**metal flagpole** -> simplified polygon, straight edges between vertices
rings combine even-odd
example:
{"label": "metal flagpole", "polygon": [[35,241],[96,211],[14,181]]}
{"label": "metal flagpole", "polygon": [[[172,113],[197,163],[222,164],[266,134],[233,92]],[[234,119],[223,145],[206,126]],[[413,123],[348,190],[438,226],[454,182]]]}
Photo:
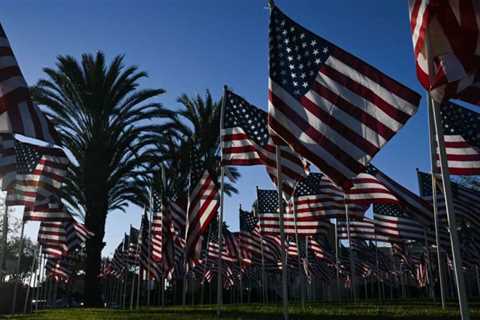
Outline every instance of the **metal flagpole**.
{"label": "metal flagpole", "polygon": [[7,207],[4,202],[4,211],[2,231],[2,251],[0,261],[0,283],[4,283],[5,271],[5,265],[7,249],[7,242],[8,236],[7,238],[8,230],[8,207]]}
{"label": "metal flagpole", "polygon": [[[242,260],[241,241],[241,237],[238,238],[239,242],[238,252],[239,266],[239,275],[240,293],[240,304],[243,304],[243,290],[242,271]],[[239,209],[239,215],[241,211],[241,203]]]}
{"label": "metal flagpole", "polygon": [[[24,232],[25,222],[22,218],[22,223],[20,237],[19,253],[15,270],[15,277],[19,276],[21,263],[21,257],[23,253],[24,239]],[[18,287],[18,283],[20,279],[15,279],[14,286],[11,309],[11,314],[14,314],[16,309],[16,304]]]}
{"label": "metal flagpole", "polygon": [[[304,237],[305,239],[305,255],[306,263],[309,263],[309,237],[305,235]],[[313,274],[311,274],[311,279],[309,283],[307,285],[307,299],[310,300],[311,300],[312,287],[312,283],[314,282],[313,278],[314,278]]]}
{"label": "metal flagpole", "polygon": [[281,243],[282,263],[282,289],[283,311],[284,319],[288,320],[288,302],[287,279],[287,257],[285,245],[284,219],[285,208],[282,195],[282,185],[283,181],[282,177],[281,154],[280,147],[278,144],[276,147],[276,155],[277,177],[278,200],[279,212],[279,222]]}
{"label": "metal flagpole", "polygon": [[152,249],[151,245],[152,241],[152,230],[153,214],[153,210],[152,201],[153,203],[152,192],[153,192],[152,187],[152,185],[149,189],[149,209],[148,240],[147,238],[148,244],[148,257],[147,266],[146,283],[147,305],[148,306],[150,306],[150,293],[151,269],[151,265],[152,257],[151,255]]}
{"label": "metal flagpole", "polygon": [[[302,268],[301,259],[300,255],[301,251],[299,243],[297,226],[296,211],[295,199],[295,195],[292,195],[292,204],[294,216],[294,220],[295,240],[298,252],[297,259],[298,266],[301,270],[300,269],[300,273],[302,277],[302,284],[306,284],[306,277],[304,268]],[[304,285],[300,286],[301,302],[302,309],[305,310],[305,291],[303,286]]]}
{"label": "metal flagpole", "polygon": [[218,224],[218,236],[219,254],[217,262],[217,316],[220,316],[223,302],[222,270],[223,241],[223,221],[224,199],[224,175],[225,171],[223,163],[223,140],[222,142],[223,132],[224,112],[226,96],[227,87],[225,84],[224,91],[220,113],[220,129],[219,127],[220,146],[220,206]]}
{"label": "metal flagpole", "polygon": [[338,219],[335,219],[335,251],[336,271],[336,285],[337,297],[339,301],[341,300],[340,285],[340,272],[339,267],[340,269],[339,254],[339,248],[338,229]]}
{"label": "metal flagpole", "polygon": [[[27,286],[27,290],[25,296],[23,310],[23,314],[27,313],[28,302],[30,295],[31,291],[31,287],[34,286],[35,282],[36,270],[35,268],[37,259],[38,249],[37,247],[34,251],[30,272],[30,277]],[[32,279],[34,283],[32,285]],[[33,293],[32,296],[33,298]]]}
{"label": "metal flagpole", "polygon": [[438,271],[439,279],[441,301],[442,305],[442,309],[446,309],[445,294],[445,282],[443,270],[442,257],[440,242],[439,232],[440,228],[439,219],[438,204],[437,195],[436,170],[437,166],[436,163],[437,159],[436,152],[437,146],[435,142],[435,126],[433,120],[432,109],[428,107],[429,121],[429,132],[431,169],[432,187],[432,197],[434,220],[436,248],[437,254]]}
{"label": "metal flagpole", "polygon": [[356,280],[355,271],[355,268],[353,256],[352,244],[350,232],[349,212],[349,208],[347,203],[344,200],[345,206],[346,225],[347,227],[347,234],[349,245],[349,254],[351,277],[351,284],[354,302],[355,303],[357,303]]}
{"label": "metal flagpole", "polygon": [[[165,219],[167,212],[166,193],[167,185],[165,167],[164,165],[161,166],[162,188],[163,186],[162,195],[162,231],[161,231],[163,234],[163,221],[165,221]],[[162,263],[161,278],[160,284],[161,286],[160,290],[161,292],[161,306],[164,307],[165,305],[165,263]],[[162,247],[163,247],[163,243],[162,242]],[[163,240],[163,235],[162,238]],[[163,252],[163,248],[162,249]]]}
{"label": "metal flagpole", "polygon": [[429,279],[428,283],[430,295],[435,303],[435,292],[433,278],[431,266],[429,244],[428,238],[426,230],[424,230],[424,239],[426,250],[426,255],[427,271],[428,279]]}
{"label": "metal flagpole", "polygon": [[35,310],[38,310],[38,303],[40,296],[40,292],[42,287],[41,282],[42,284],[43,269],[43,265],[44,261],[42,251],[42,246],[40,246],[39,249],[39,258],[38,256],[39,264],[39,268],[37,276],[37,287],[35,291],[35,302],[36,300],[35,306]]}
{"label": "metal flagpole", "polygon": [[429,106],[435,127],[436,139],[438,144],[441,174],[444,198],[447,214],[447,219],[449,227],[454,271],[457,288],[457,293],[459,301],[460,312],[462,320],[470,320],[470,311],[468,305],[462,268],[462,259],[460,253],[460,245],[457,232],[451,189],[445,145],[443,135],[443,129],[440,122],[439,105],[429,96]]}
{"label": "metal flagpole", "polygon": [[[268,303],[266,289],[266,282],[265,265],[264,256],[263,235],[260,231],[260,237],[261,261],[262,282],[262,295],[263,303]],[[256,186],[256,188],[257,200],[256,205],[258,205],[258,186]]]}
{"label": "metal flagpole", "polygon": [[438,144],[440,163],[440,170],[442,178],[443,194],[445,201],[445,205],[447,212],[447,219],[450,232],[450,240],[452,247],[453,266],[455,274],[455,280],[457,284],[457,288],[458,300],[460,308],[460,315],[462,316],[462,320],[470,320],[470,311],[468,307],[467,296],[465,290],[465,280],[463,276],[462,265],[462,258],[460,254],[460,243],[458,240],[457,227],[455,221],[455,216],[452,199],[452,192],[450,182],[450,175],[448,172],[448,168],[447,157],[445,149],[445,142],[443,139],[443,129],[440,123],[439,105],[431,98],[429,93],[429,108],[433,117],[433,122],[435,126],[435,131]]}

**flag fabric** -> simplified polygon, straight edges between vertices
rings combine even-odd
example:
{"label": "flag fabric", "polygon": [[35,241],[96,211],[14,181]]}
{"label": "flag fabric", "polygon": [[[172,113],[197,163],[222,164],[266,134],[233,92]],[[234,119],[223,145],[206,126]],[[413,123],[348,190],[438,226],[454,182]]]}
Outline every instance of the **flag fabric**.
{"label": "flag fabric", "polygon": [[203,165],[202,161],[199,161],[200,157],[197,156],[193,164],[190,175],[190,186],[189,190],[190,194],[188,206],[188,222],[187,227],[186,250],[187,257],[192,258],[196,253],[197,255],[196,249],[198,241],[201,235],[208,231],[208,227],[213,218],[217,215],[219,204],[219,190],[216,182],[211,176],[208,170]]}
{"label": "flag fabric", "polygon": [[379,150],[383,147],[417,110],[420,99],[419,95],[366,63],[309,31],[289,18],[276,7],[271,10],[270,27],[269,127],[271,134],[284,139],[298,154],[314,164],[338,185],[346,189],[352,186],[350,179],[365,171],[367,165]]}
{"label": "flag fabric", "polygon": [[[451,187],[454,213],[458,220],[461,219],[469,222],[479,227],[480,225],[480,217],[478,214],[480,211],[480,191],[475,190],[461,185],[450,180]],[[431,203],[433,198],[432,192],[431,175],[423,172],[417,171],[420,191],[421,195]],[[443,194],[443,189],[440,177],[437,181],[437,207],[439,215],[443,225],[446,225],[446,207]]]}
{"label": "flag fabric", "polygon": [[326,241],[322,241],[316,237],[310,236],[312,237],[308,237],[307,244],[310,252],[318,259],[327,262],[328,264],[332,264],[335,265],[335,254],[331,248],[327,245]]}
{"label": "flag fabric", "polygon": [[[375,225],[372,219],[364,218],[361,220],[349,220],[350,238],[353,239],[376,240],[382,241],[382,236],[376,235],[375,230]],[[339,220],[337,223],[337,234],[339,239],[348,239],[347,222]]]}
{"label": "flag fabric", "polygon": [[210,231],[208,237],[208,243],[207,248],[208,258],[216,262],[221,257],[222,261],[236,263],[238,262],[238,246],[231,233],[226,227],[227,226],[222,226],[222,250],[220,255],[220,242],[218,236],[218,222],[216,221],[210,224]]}
{"label": "flag fabric", "polygon": [[[440,111],[441,124],[443,128],[443,136],[445,144],[449,173],[455,175],[480,175],[480,130],[478,126],[480,119],[480,114],[450,102],[441,104]],[[437,172],[439,172],[440,164],[438,159],[437,162]],[[437,148],[437,160],[439,157]]]}
{"label": "flag fabric", "polygon": [[414,52],[416,60],[417,77],[424,88],[429,91],[434,99],[440,102],[453,98],[460,99],[473,103],[478,104],[480,100],[477,75],[480,70],[480,7],[476,0],[409,0],[409,13]]}
{"label": "flag fabric", "polygon": [[152,245],[150,234],[150,223],[147,216],[147,213],[145,212],[142,217],[141,225],[138,240],[138,245],[139,261],[140,265],[149,275],[155,279],[160,279],[161,271],[158,264],[153,260],[151,255]]}
{"label": "flag fabric", "polygon": [[378,204],[399,204],[400,202],[398,198],[378,179],[373,175],[369,173],[375,173],[376,168],[371,165],[368,165],[365,173],[361,173],[351,180],[353,187],[346,191],[346,202],[350,204],[357,204],[367,206],[375,203]]}
{"label": "flag fabric", "polygon": [[240,223],[240,234],[239,232],[240,240],[240,244],[241,252],[246,254],[242,254],[242,257],[247,256],[254,255],[261,256],[262,252],[262,237],[260,233],[260,229],[258,225],[258,220],[252,212],[247,211],[240,209],[239,213]]}
{"label": "flag fabric", "polygon": [[68,247],[66,239],[65,228],[64,223],[60,221],[42,221],[39,228],[38,238],[38,242],[42,247],[42,252],[51,257],[59,257],[66,254],[68,250]]}
{"label": "flag fabric", "polygon": [[51,277],[57,281],[63,281],[68,282],[73,274],[72,264],[65,258],[47,258],[45,266],[47,276]]}
{"label": "flag fabric", "polygon": [[7,190],[8,187],[14,185],[16,178],[16,156],[15,139],[13,134],[7,133],[0,133],[0,186],[1,190]]}
{"label": "flag fabric", "polygon": [[128,247],[126,257],[127,263],[130,265],[138,265],[139,261],[138,262],[139,256],[138,247],[139,229],[136,228],[132,226],[130,226],[130,230],[128,238]]}
{"label": "flag fabric", "polygon": [[[348,201],[350,194],[346,195],[344,191],[333,183],[329,178],[322,174],[312,172],[303,180],[297,184],[293,198],[287,208],[287,213],[296,214],[299,220],[308,219],[327,219],[340,217],[345,218],[345,203],[352,203],[349,207],[349,213],[351,216],[362,217],[367,209],[364,205],[360,205],[364,201],[356,201],[361,197],[351,197],[352,201]],[[358,183],[356,185],[365,190],[367,190]],[[357,188],[354,195],[359,195]]]}
{"label": "flag fabric", "polygon": [[381,183],[399,200],[399,204],[403,209],[406,214],[423,224],[428,226],[433,224],[433,208],[429,202],[401,185],[378,169],[371,165],[369,168],[369,173],[377,179]]}
{"label": "flag fabric", "polygon": [[[279,216],[278,193],[276,190],[269,190],[257,189],[257,196],[256,213],[259,220],[259,224],[262,233],[269,234],[280,234]],[[324,216],[318,215],[314,215],[310,212],[298,214],[296,219],[294,213],[287,211],[284,215],[284,230],[286,234],[294,234],[298,231],[298,234],[327,234],[332,226]]]}
{"label": "flag fabric", "polygon": [[28,86],[22,74],[6,35],[1,24],[0,27],[0,129],[1,133],[15,133],[19,134],[51,143],[56,143],[58,139],[53,126],[37,105],[32,103]]}
{"label": "flag fabric", "polygon": [[60,191],[69,161],[62,149],[56,148],[44,147],[15,140],[15,165],[16,169],[15,179],[11,185],[7,187],[7,205],[12,206],[25,206],[24,213],[24,221],[31,220],[37,221],[48,220],[68,220],[72,217],[65,212],[59,197]]}
{"label": "flag fabric", "polygon": [[[243,98],[228,90],[225,93],[224,120],[222,135],[223,165],[232,165],[247,166],[260,164],[265,165],[267,172],[275,184],[277,180],[277,171],[276,150],[277,146],[268,132],[267,122],[268,118],[268,113],[250,104]],[[296,183],[304,177],[308,171],[306,162],[297,156],[298,155],[286,145],[280,145],[281,155],[281,164],[284,194],[292,195]]]}
{"label": "flag fabric", "polygon": [[152,259],[157,262],[161,262],[163,257],[163,237],[167,230],[166,226],[164,226],[164,220],[165,220],[162,203],[162,199],[158,193],[154,191],[152,191],[151,201],[150,208],[153,212],[152,227],[151,226],[152,236],[151,240],[152,250]]}
{"label": "flag fabric", "polygon": [[42,246],[42,250],[47,256],[56,257],[66,256],[71,253],[82,248],[87,239],[91,238],[94,234],[83,225],[71,217],[71,219],[63,221],[41,221],[38,234],[38,243]]}
{"label": "flag fabric", "polygon": [[400,241],[413,240],[424,241],[426,236],[428,235],[428,231],[424,226],[405,214],[400,206],[396,205],[375,204],[373,207],[374,220],[376,233],[380,236],[388,238],[391,242]]}

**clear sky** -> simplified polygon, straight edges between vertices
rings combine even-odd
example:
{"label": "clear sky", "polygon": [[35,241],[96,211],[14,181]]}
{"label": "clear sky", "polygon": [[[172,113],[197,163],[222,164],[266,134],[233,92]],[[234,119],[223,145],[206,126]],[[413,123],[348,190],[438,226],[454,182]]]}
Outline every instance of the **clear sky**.
{"label": "clear sky", "polygon": [[[125,54],[125,63],[137,65],[149,73],[149,78],[141,84],[145,87],[162,87],[168,92],[158,100],[170,108],[178,108],[177,97],[181,94],[203,94],[207,88],[218,98],[225,83],[251,103],[267,109],[268,12],[265,0],[205,0],[201,1],[169,0],[86,0],[78,1],[56,0],[2,0],[0,20],[9,38],[21,68],[29,84],[33,84],[44,76],[42,68],[54,65],[58,54],[69,54],[79,58],[82,53],[91,53],[101,49],[110,58],[118,54]],[[425,96],[417,81],[409,28],[407,1],[349,0],[324,1],[312,0],[276,0],[277,5],[292,18],[314,32],[366,61]],[[424,97],[418,112],[375,158],[373,163],[389,175],[412,190],[418,191],[415,168],[429,169],[426,105]],[[225,200],[225,217],[232,230],[238,230],[238,206],[250,207],[255,197],[255,186],[270,188],[272,184],[262,167],[246,167],[240,169],[242,176],[238,184],[239,194]],[[127,213],[111,212],[107,222],[104,255],[110,255],[130,225],[139,226],[141,209],[132,205]],[[29,223],[27,234],[35,238],[36,223]]]}

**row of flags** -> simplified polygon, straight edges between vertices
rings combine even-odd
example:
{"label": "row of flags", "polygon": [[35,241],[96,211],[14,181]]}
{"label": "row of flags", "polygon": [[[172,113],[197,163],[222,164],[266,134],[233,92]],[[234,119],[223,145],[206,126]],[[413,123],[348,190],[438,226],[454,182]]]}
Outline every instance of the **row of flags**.
{"label": "row of flags", "polygon": [[74,274],[74,263],[78,260],[86,241],[95,235],[73,217],[62,201],[62,187],[70,162],[61,146],[55,129],[49,119],[39,107],[32,102],[28,86],[23,76],[3,27],[0,24],[0,186],[2,190],[7,192],[6,206],[23,206],[23,223],[30,221],[40,221],[40,226],[38,236],[38,243],[41,247],[41,253],[47,258],[45,268],[47,273],[56,279],[69,280]]}
{"label": "row of flags", "polygon": [[[432,241],[433,213],[431,197],[418,195],[402,186],[369,162],[416,112],[420,101],[420,95],[365,62],[309,31],[288,17],[278,7],[272,6],[270,24],[269,113],[261,110],[230,90],[225,90],[221,134],[222,166],[264,165],[273,182],[277,184],[276,168],[281,167],[283,196],[285,200],[285,234],[312,236],[326,235],[331,227],[329,219],[338,219],[339,238],[346,237],[345,206],[351,219],[350,225],[353,238],[361,240],[376,240],[400,243],[407,241]],[[448,33],[437,33],[434,28],[446,29],[446,15],[462,13],[458,30],[468,29],[468,11],[462,6],[455,7],[452,1],[442,5],[436,1],[411,1],[411,18],[418,68],[424,71],[426,65],[434,64],[438,77],[435,83],[422,83],[441,104],[441,110],[449,167],[454,174],[474,175],[478,173],[478,141],[475,124],[479,114],[447,101],[453,97],[472,102],[468,95],[460,96],[465,84],[450,77],[451,58],[428,56],[427,51],[442,43],[442,37],[451,37]],[[183,201],[183,208],[173,210],[172,201],[165,200],[163,219],[174,227],[158,227],[163,234],[158,237],[158,244],[165,242],[168,235],[171,239],[173,253],[183,240],[185,256],[182,263],[189,259],[198,266],[210,224],[218,210],[219,183],[198,156],[191,171],[187,201]],[[253,216],[243,215],[239,237],[249,245],[240,246],[240,252],[251,260],[248,253],[262,251],[264,256],[275,257],[275,237],[280,233],[278,193],[274,190],[259,190]],[[455,57],[465,67],[465,75],[477,70],[474,61],[466,62],[475,51]],[[459,216],[465,215],[468,223],[476,223],[474,215],[462,211],[462,205],[468,207],[469,199],[465,195],[456,205]],[[174,214],[185,214],[185,225],[173,226]],[[364,217],[366,210],[374,204],[374,216],[371,220]],[[211,253],[219,247],[212,238],[207,247]],[[312,172],[311,164],[315,165],[322,173]],[[459,54],[457,42],[451,52]],[[276,157],[276,148],[280,148],[280,158]],[[470,197],[476,193],[468,189],[467,193]],[[207,254],[203,259],[215,258]],[[255,221],[255,228],[249,226]]]}

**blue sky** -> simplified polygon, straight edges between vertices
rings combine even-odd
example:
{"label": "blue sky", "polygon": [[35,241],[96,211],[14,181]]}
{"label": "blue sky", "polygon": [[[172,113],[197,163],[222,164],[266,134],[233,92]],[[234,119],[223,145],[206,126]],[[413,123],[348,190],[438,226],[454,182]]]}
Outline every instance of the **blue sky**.
{"label": "blue sky", "polygon": [[[167,92],[159,101],[172,108],[178,108],[176,98],[181,94],[203,94],[207,88],[218,98],[225,83],[253,104],[266,109],[267,102],[268,18],[267,1],[257,0],[206,0],[202,1],[168,0],[97,0],[72,1],[56,0],[4,0],[0,13],[0,20],[9,38],[21,68],[29,84],[33,84],[44,76],[42,68],[54,65],[58,54],[69,54],[79,58],[82,53],[103,50],[109,59],[118,54],[125,54],[125,64],[134,64],[148,72],[149,78],[142,82],[143,87],[164,88]],[[409,28],[407,2],[403,0],[380,1],[376,0],[351,1],[277,0],[277,4],[292,18],[314,32],[361,58],[425,96],[423,90],[417,82]],[[373,162],[386,173],[412,190],[418,190],[415,168],[427,170],[429,166],[426,106],[424,97],[418,112],[397,135],[382,149]],[[234,231],[238,229],[238,206],[250,207],[255,197],[255,186],[269,188],[273,186],[262,167],[240,168],[242,176],[237,186],[240,191],[238,195],[225,199],[225,219]],[[141,209],[132,205],[127,213],[111,212],[107,222],[105,255],[109,255],[131,224],[139,226]],[[28,236],[35,237],[36,223],[29,223],[27,230]]]}

